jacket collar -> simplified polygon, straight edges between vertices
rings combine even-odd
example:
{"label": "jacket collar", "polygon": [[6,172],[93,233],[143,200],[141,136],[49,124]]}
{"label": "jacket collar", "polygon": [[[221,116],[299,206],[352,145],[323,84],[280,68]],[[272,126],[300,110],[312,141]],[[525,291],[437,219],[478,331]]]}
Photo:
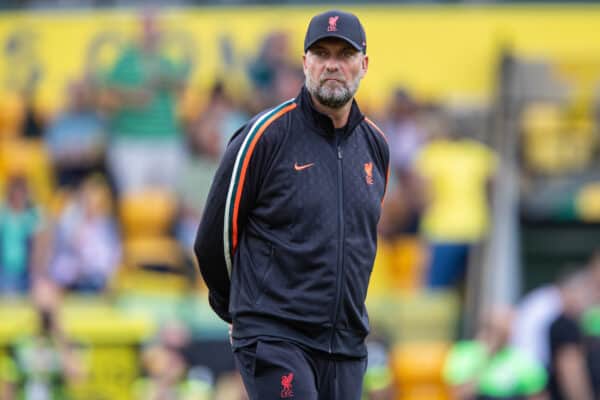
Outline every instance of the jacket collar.
{"label": "jacket collar", "polygon": [[[331,118],[317,110],[314,106],[311,96],[306,86],[303,86],[300,93],[296,99],[296,101],[305,119],[309,124],[313,128],[320,134],[328,136],[333,136],[335,131]],[[354,130],[365,118],[359,108],[355,99],[353,99],[349,117],[344,136],[351,134]]]}

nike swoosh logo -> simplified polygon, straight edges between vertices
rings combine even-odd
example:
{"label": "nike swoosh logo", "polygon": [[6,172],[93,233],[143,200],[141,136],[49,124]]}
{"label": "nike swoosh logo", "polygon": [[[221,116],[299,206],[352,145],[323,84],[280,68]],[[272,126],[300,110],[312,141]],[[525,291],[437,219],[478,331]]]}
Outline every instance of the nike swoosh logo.
{"label": "nike swoosh logo", "polygon": [[294,168],[296,171],[300,171],[311,167],[315,164],[314,163],[310,163],[302,165],[298,165],[296,161]]}

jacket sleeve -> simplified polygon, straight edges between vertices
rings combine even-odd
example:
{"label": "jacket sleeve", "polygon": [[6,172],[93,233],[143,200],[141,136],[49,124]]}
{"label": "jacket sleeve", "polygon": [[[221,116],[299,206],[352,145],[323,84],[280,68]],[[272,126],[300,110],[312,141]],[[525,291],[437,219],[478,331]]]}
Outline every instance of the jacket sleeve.
{"label": "jacket sleeve", "polygon": [[375,139],[376,149],[379,167],[381,171],[385,178],[385,185],[384,192],[383,196],[381,200],[383,205],[384,198],[388,188],[390,172],[390,151],[386,135],[384,133],[375,123],[368,118],[365,118],[368,127],[369,125],[374,139]]}
{"label": "jacket sleeve", "polygon": [[[389,185],[390,171],[390,154],[389,145],[387,141],[384,136],[384,140],[381,143],[381,155],[383,166],[383,170],[385,174],[385,180],[386,184],[385,185],[384,198],[387,191]],[[384,199],[381,199],[383,204]]]}
{"label": "jacket sleeve", "polygon": [[[225,252],[226,252],[224,235],[225,229],[225,215],[228,204],[227,198],[231,184],[234,167],[248,129],[247,125],[235,132],[227,147],[220,164],[215,174],[205,205],[195,241],[194,250],[201,274],[209,290],[209,304],[222,320],[231,323],[231,316],[229,312],[230,279]],[[251,206],[253,194],[252,184],[247,183],[244,187],[238,211],[238,220],[244,221]]]}

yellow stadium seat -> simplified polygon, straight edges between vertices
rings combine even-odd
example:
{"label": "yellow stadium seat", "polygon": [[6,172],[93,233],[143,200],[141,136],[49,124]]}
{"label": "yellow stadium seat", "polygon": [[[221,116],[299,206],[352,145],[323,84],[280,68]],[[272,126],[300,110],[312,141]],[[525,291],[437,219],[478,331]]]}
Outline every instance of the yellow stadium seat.
{"label": "yellow stadium seat", "polygon": [[122,291],[179,292],[189,288],[190,284],[185,257],[181,246],[176,240],[165,236],[160,237],[143,237],[126,240],[123,249],[123,262],[112,281],[110,287],[116,291]]}
{"label": "yellow stadium seat", "polygon": [[176,268],[182,264],[183,260],[183,255],[181,245],[176,240],[166,236],[159,237],[145,237],[130,239],[125,241],[123,252],[125,263],[127,266],[136,268],[141,265],[148,264],[154,264],[158,263],[170,266],[174,266]]}
{"label": "yellow stadium seat", "polygon": [[438,399],[448,399],[448,391],[442,379],[442,371],[447,352],[449,348],[449,344],[445,342],[408,342],[394,346],[392,351],[391,364],[396,385],[398,389],[398,395],[397,400]]}
{"label": "yellow stadium seat", "polygon": [[589,222],[600,222],[600,182],[593,182],[583,187],[579,192],[576,198],[576,209],[577,213],[582,220]]}
{"label": "yellow stadium seat", "polygon": [[564,119],[562,109],[558,104],[541,102],[528,105],[521,115],[521,127],[523,135],[525,160],[528,166],[537,172],[548,173],[557,173],[561,171],[560,141],[560,137],[564,128]]}
{"label": "yellow stadium seat", "polygon": [[392,247],[390,243],[379,237],[376,256],[371,276],[368,291],[368,301],[378,298],[389,292],[390,288],[390,278],[389,280],[391,258],[392,254]]}
{"label": "yellow stadium seat", "polygon": [[421,277],[426,255],[426,249],[421,240],[416,236],[404,236],[391,241],[385,241],[380,238],[378,242],[378,248],[370,281],[368,295],[369,301],[400,291],[407,292],[417,291],[421,286]]}
{"label": "yellow stadium seat", "polygon": [[426,341],[416,341],[397,344],[394,348],[392,352],[392,363],[394,374],[396,381],[402,384],[417,383],[443,383],[442,371],[446,356],[450,346],[448,342]]}
{"label": "yellow stadium seat", "polygon": [[426,249],[421,239],[416,236],[404,236],[396,240],[393,245],[390,266],[390,281],[392,288],[397,290],[412,291],[416,290],[422,287],[422,276],[426,255]]}
{"label": "yellow stadium seat", "polygon": [[160,274],[144,271],[132,271],[125,269],[120,269],[113,277],[108,287],[110,292],[120,294],[142,293],[147,294],[163,294],[168,295],[185,293],[195,289],[190,286],[189,282],[179,275],[165,274]]}
{"label": "yellow stadium seat", "polygon": [[522,115],[521,124],[523,134],[524,152],[526,162],[528,166],[537,172],[549,174],[559,174],[564,172],[581,170],[588,166],[592,159],[595,151],[597,141],[592,120],[589,115],[581,115],[581,112],[569,113],[567,107],[551,103],[533,103],[526,107]]}
{"label": "yellow stadium seat", "polygon": [[396,396],[396,400],[448,400],[451,398],[449,393],[446,387],[442,385],[436,384],[438,385],[417,385],[408,387],[403,390],[399,391],[398,395]]}
{"label": "yellow stadium seat", "polygon": [[562,129],[563,125],[563,120],[562,111],[560,105],[554,103],[536,102],[528,105],[522,114],[521,121],[521,126],[524,133],[542,134],[544,132],[553,132]]}
{"label": "yellow stadium seat", "polygon": [[54,178],[50,158],[43,142],[38,140],[30,139],[5,139],[0,141],[0,193],[3,193],[5,182],[8,176],[13,175],[22,175],[26,177],[35,203],[45,206],[49,204],[52,198],[52,194],[54,189]]}
{"label": "yellow stadium seat", "polygon": [[173,194],[167,191],[155,189],[138,193],[126,195],[120,200],[120,218],[125,238],[128,239],[140,237],[148,237],[166,235],[168,232],[175,217],[176,209],[176,200]]}
{"label": "yellow stadium seat", "polygon": [[0,96],[0,139],[5,138],[15,138],[20,135],[21,125],[23,120],[24,108],[23,103],[20,96],[15,93],[3,93]]}
{"label": "yellow stadium seat", "polygon": [[424,291],[406,292],[398,291],[378,298],[371,299],[367,304],[370,318],[373,324],[386,331],[390,338],[395,342],[431,341],[438,342],[448,341],[453,339],[460,308],[459,296],[453,291],[442,291],[428,292]]}
{"label": "yellow stadium seat", "polygon": [[569,170],[580,171],[589,166],[594,156],[597,144],[597,140],[593,122],[590,118],[579,118],[569,122],[568,128],[562,138],[561,148],[563,153],[562,158],[564,168]]}

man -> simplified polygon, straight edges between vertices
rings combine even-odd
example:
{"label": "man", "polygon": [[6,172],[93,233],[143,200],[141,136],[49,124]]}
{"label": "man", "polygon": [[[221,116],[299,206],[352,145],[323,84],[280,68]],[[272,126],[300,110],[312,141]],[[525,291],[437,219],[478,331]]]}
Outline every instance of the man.
{"label": "man", "polygon": [[182,156],[181,137],[176,115],[176,106],[178,95],[182,92],[189,67],[188,62],[176,63],[164,56],[162,31],[159,25],[158,17],[153,10],[147,10],[141,16],[140,22],[142,30],[140,42],[126,45],[106,78],[107,94],[106,105],[110,112],[109,130],[111,135],[107,158],[111,174],[114,176],[119,194],[140,192],[153,187],[170,190],[174,190],[174,183],[180,172]]}
{"label": "man", "polygon": [[570,274],[563,274],[555,281],[541,286],[526,294],[519,302],[512,329],[511,344],[522,351],[527,352],[540,362],[544,364],[546,368],[550,368],[550,337],[549,333],[551,324],[564,313],[564,306],[563,302],[565,298],[570,298],[569,293],[590,296],[587,300],[591,305],[599,303],[600,297],[600,252],[597,256],[593,255],[584,270],[580,273],[584,278],[578,280],[587,284],[582,286],[586,290],[581,290],[575,286],[575,290],[568,290],[570,282],[579,282],[570,278]]}
{"label": "man", "polygon": [[561,312],[551,323],[547,332],[549,348],[549,378],[548,389],[553,400],[572,399],[590,400],[595,398],[593,394],[593,382],[591,382],[584,336],[580,326],[581,315],[589,305],[591,290],[590,270],[568,270],[559,278],[558,287],[561,304]]}
{"label": "man", "polygon": [[235,358],[250,398],[254,400],[293,398],[307,400],[360,399],[367,354],[364,340],[369,330],[364,300],[376,250],[377,225],[387,182],[389,151],[382,132],[361,113],[353,97],[368,68],[365,33],[357,17],[343,11],[329,11],[312,18],[305,37],[303,63],[305,84],[297,98],[258,115],[233,135],[213,182],[195,244],[195,249],[201,272],[208,286],[210,305],[223,320],[233,323],[232,340]]}
{"label": "man", "polygon": [[550,356],[549,337],[548,333],[550,325],[560,314],[562,310],[562,304],[559,287],[555,282],[539,287],[528,293],[521,299],[516,310],[512,332],[511,344],[520,350],[528,353],[545,366],[548,367],[550,363]]}
{"label": "man", "polygon": [[57,182],[60,187],[76,188],[88,177],[95,173],[107,174],[105,162],[106,133],[104,123],[97,109],[95,90],[90,81],[86,79],[69,81],[66,95],[68,107],[57,114],[44,134],[44,141],[49,151],[56,173]]}
{"label": "man", "polygon": [[[422,180],[425,208],[420,224],[421,233],[429,243],[429,265],[426,269],[426,283],[429,289],[445,289],[461,286],[467,273],[469,255],[472,247],[482,242],[486,235],[490,226],[489,189],[497,170],[498,160],[493,151],[484,144],[451,131],[446,127],[421,150],[415,162],[416,171]],[[440,116],[444,125],[450,124]]]}

